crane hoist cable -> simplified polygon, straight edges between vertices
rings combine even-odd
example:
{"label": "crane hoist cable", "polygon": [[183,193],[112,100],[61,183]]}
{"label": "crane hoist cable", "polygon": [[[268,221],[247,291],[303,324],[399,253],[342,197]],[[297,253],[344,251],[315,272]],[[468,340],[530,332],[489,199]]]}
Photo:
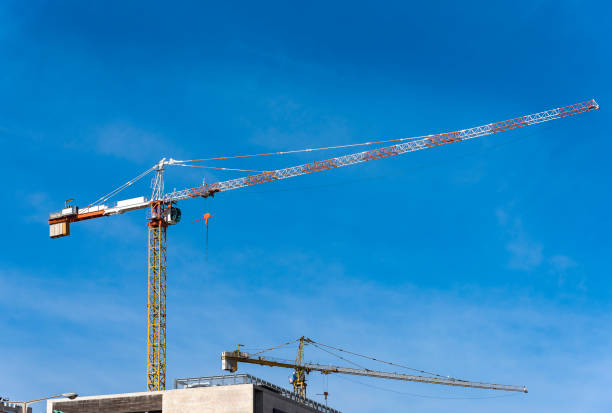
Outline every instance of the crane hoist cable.
{"label": "crane hoist cable", "polygon": [[148,174],[155,170],[155,165],[140,174],[134,178],[133,178],[114,190],[109,193],[104,195],[85,207],[88,208],[92,206],[101,204],[119,193],[130,186],[137,182]]}
{"label": "crane hoist cable", "polygon": [[[226,156],[210,158],[206,158],[189,160],[176,160],[172,159],[170,165],[206,169],[210,169],[228,171],[266,173],[270,173],[274,171],[219,167],[203,165],[191,165],[186,162],[196,162],[233,159],[277,155],[284,155],[309,152],[338,149],[370,145],[374,145],[393,142],[398,142],[421,139],[429,137],[434,135],[423,135],[423,136],[372,141],[359,143],[315,148],[310,148],[294,150],[244,155]],[[155,165],[139,175],[112,191],[108,194],[101,197],[87,206],[98,205],[106,201],[138,181],[148,174],[155,170]]]}
{"label": "crane hoist cable", "polygon": [[208,261],[209,238],[209,219],[213,216],[208,212],[204,214],[202,218],[194,220],[191,222],[193,223],[204,220],[206,229],[206,237],[205,235],[206,244],[205,242],[206,248],[206,261]]}
{"label": "crane hoist cable", "polygon": [[434,373],[419,369],[417,369],[395,363],[382,360],[372,357],[356,353],[350,351],[335,347],[316,342],[312,341],[312,343],[316,343],[316,344],[342,352],[367,359],[396,367],[398,367],[417,372],[424,374],[428,374],[433,376],[440,377],[449,378],[449,376],[439,375],[441,374]]}
{"label": "crane hoist cable", "polygon": [[[275,155],[283,155],[306,152],[346,148],[367,145],[372,145],[392,142],[396,142],[424,138],[422,137],[401,138],[371,142],[335,146],[316,148],[303,149],[287,151],[269,153],[246,155],[230,156],[204,159],[188,160],[176,160],[172,159],[169,164],[176,166],[188,167],[204,169],[210,169],[228,171],[263,173],[270,173],[273,171],[247,169],[233,168],[203,165],[190,165],[185,162],[195,162],[216,160],[242,158]],[[114,190],[91,203],[87,207],[101,204],[135,183],[156,169],[155,166],[153,166],[134,178],[133,178]]]}
{"label": "crane hoist cable", "polygon": [[189,167],[207,169],[223,170],[228,171],[250,172],[262,173],[269,172],[271,171],[259,170],[242,169],[232,168],[219,167],[209,166],[197,165],[193,165],[178,163],[177,166]]}
{"label": "crane hoist cable", "polygon": [[[512,397],[518,397],[521,395],[515,392],[506,394],[487,396],[467,396],[463,397],[457,396],[442,396],[426,395],[410,392],[400,391],[381,386],[377,386],[369,383],[365,383],[345,376],[338,375],[337,378],[367,387],[400,395],[404,395],[414,397],[428,399],[451,400],[471,400],[492,399]],[[326,375],[327,378],[330,375]]]}
{"label": "crane hoist cable", "polygon": [[353,147],[372,145],[394,142],[399,142],[420,139],[428,137],[433,135],[424,135],[424,136],[404,138],[398,138],[368,142],[322,147],[283,151],[264,153],[227,156],[221,156],[217,157],[176,161],[179,162],[198,162],[218,160],[236,159],[241,158],[258,157],[280,155],[284,155],[308,152],[348,148]]}
{"label": "crane hoist cable", "polygon": [[310,190],[324,188],[334,187],[387,178],[401,176],[413,171],[417,171],[442,165],[446,165],[472,156],[484,153],[530,138],[537,134],[537,131],[530,131],[530,132],[497,144],[489,145],[481,149],[463,153],[450,159],[442,161],[437,161],[429,162],[400,170],[394,173],[386,173],[373,176],[343,180],[338,182],[334,182],[326,184],[310,185],[299,186],[279,189],[268,189],[248,192],[252,195],[289,192]]}
{"label": "crane hoist cable", "polygon": [[321,347],[315,343],[313,342],[308,342],[304,344],[309,344],[329,354],[342,360],[359,368],[367,370],[367,368],[359,364],[345,358],[332,352]]}
{"label": "crane hoist cable", "polygon": [[[387,139],[350,144],[322,147],[263,153],[239,155],[226,156],[176,161],[177,162],[196,162],[233,159],[241,158],[283,155],[307,152],[330,150],[372,145],[395,142],[402,142],[436,137],[441,134],[431,134],[414,137]],[[506,121],[508,123],[504,125],[500,125],[500,130],[507,130],[522,126],[521,123],[526,124],[533,124],[547,121],[546,115],[542,115],[552,111],[546,111],[531,115],[527,115],[531,118],[526,120],[527,116]],[[551,110],[558,112],[551,114],[556,117],[562,117],[570,114],[568,107]],[[594,108],[598,109],[599,107],[594,100],[592,100]],[[483,125],[485,127],[490,125]]]}
{"label": "crane hoist cable", "polygon": [[300,341],[299,337],[298,339],[293,340],[276,346],[269,348],[253,353],[250,354],[252,355],[257,355],[273,350],[290,345],[291,344],[296,343]]}

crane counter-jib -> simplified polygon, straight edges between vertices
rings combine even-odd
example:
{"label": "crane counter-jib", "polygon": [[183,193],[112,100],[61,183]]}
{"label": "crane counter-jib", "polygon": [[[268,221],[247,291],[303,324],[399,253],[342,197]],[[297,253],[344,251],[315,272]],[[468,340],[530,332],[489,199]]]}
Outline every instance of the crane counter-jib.
{"label": "crane counter-jib", "polygon": [[84,208],[79,208],[76,206],[67,206],[60,211],[49,215],[50,234],[51,238],[55,238],[65,236],[70,234],[70,223],[82,221],[107,216],[124,213],[130,211],[147,208],[151,205],[151,201],[149,201],[143,196],[120,201],[111,207],[104,205],[91,206]]}

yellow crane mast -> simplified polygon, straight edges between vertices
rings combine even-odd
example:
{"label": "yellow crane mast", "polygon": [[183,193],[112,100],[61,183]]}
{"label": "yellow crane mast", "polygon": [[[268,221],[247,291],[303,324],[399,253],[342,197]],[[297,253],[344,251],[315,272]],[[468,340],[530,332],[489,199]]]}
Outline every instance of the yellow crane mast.
{"label": "yellow crane mast", "polygon": [[304,343],[305,337],[301,336],[299,340],[298,349],[296,357],[296,361],[294,367],[294,377],[292,377],[292,384],[295,392],[305,399],[306,395],[306,377],[307,371],[304,367],[305,364],[304,359]]}
{"label": "yellow crane mast", "polygon": [[162,218],[165,211],[165,205],[161,202],[153,202],[151,206],[151,216],[148,223],[148,298],[147,307],[148,311],[147,352],[147,391],[165,390],[166,356],[166,234],[167,222]]}

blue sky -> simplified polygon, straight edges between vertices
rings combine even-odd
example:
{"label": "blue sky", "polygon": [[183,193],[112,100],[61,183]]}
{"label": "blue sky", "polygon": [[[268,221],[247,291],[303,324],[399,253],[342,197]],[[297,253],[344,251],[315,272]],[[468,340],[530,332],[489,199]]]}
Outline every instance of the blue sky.
{"label": "blue sky", "polygon": [[[612,402],[607,383],[612,379],[610,282],[611,220],[609,115],[611,54],[607,3],[570,1],[456,2],[314,2],[302,6],[284,2],[251,3],[153,2],[6,2],[0,6],[0,133],[5,213],[0,261],[0,358],[2,365],[0,395],[20,400],[65,391],[94,394],[140,391],[145,389],[146,319],[146,218],[143,211],[73,225],[71,237],[49,240],[46,217],[73,196],[82,207],[165,157],[185,159],[335,145],[456,130],[596,98],[602,110],[521,130],[375,162],[224,193],[214,199],[182,202],[183,222],[168,231],[168,384],[178,377],[221,374],[219,353],[241,343],[253,348],[276,344],[304,335],[324,343],[458,378],[529,386],[529,395],[513,395],[362,378],[329,377],[330,405],[346,412],[414,410],[472,412],[607,411]],[[215,166],[270,170],[347,152],[323,153],[219,162]],[[229,172],[205,173],[183,168],[167,171],[167,190],[240,176]],[[287,371],[245,366],[242,370],[287,386]],[[211,211],[209,258],[206,262],[203,225],[191,221]],[[314,399],[326,388],[322,377],[312,374],[309,391]],[[150,194],[147,179],[125,193],[125,198]],[[325,355],[312,351],[306,359],[328,362]]]}

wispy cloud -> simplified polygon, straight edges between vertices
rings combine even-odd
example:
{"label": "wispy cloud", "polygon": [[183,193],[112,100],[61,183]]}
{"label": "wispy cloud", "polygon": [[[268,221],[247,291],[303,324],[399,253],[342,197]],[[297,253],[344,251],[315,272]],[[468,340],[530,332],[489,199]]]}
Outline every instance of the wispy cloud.
{"label": "wispy cloud", "polygon": [[499,208],[496,212],[498,222],[504,229],[510,239],[506,244],[506,248],[510,255],[509,259],[508,266],[513,269],[528,271],[532,271],[540,266],[543,260],[543,248],[542,244],[531,239],[524,229],[522,220],[518,217],[511,217],[506,210]]}
{"label": "wispy cloud", "polygon": [[542,250],[543,248],[541,244],[527,239],[524,236],[508,243],[506,247],[510,254],[510,258],[508,264],[510,268],[515,269],[529,271],[536,269],[542,263],[543,257]]}
{"label": "wispy cloud", "polygon": [[138,162],[148,161],[164,154],[171,153],[169,144],[158,134],[141,129],[125,122],[116,122],[107,125],[100,129],[95,143],[96,149],[99,153]]}
{"label": "wispy cloud", "polygon": [[568,269],[572,268],[577,267],[577,263],[569,257],[561,254],[557,254],[549,258],[549,263],[553,272],[558,273],[565,273]]}
{"label": "wispy cloud", "polygon": [[[548,258],[549,272],[553,275],[557,277],[557,282],[560,287],[565,284],[571,271],[579,266],[573,259],[565,255],[558,254]],[[582,276],[577,283],[575,287],[581,290],[585,290],[584,279]]]}
{"label": "wispy cloud", "polygon": [[524,271],[533,271],[539,268],[543,265],[547,266],[550,273],[558,275],[564,275],[572,268],[577,267],[578,264],[569,256],[557,253],[549,256],[545,252],[544,244],[532,238],[524,228],[523,222],[521,218],[510,214],[507,209],[499,208],[496,212],[497,219],[499,224],[504,230],[508,239],[506,246],[509,256],[508,267],[512,269]]}

